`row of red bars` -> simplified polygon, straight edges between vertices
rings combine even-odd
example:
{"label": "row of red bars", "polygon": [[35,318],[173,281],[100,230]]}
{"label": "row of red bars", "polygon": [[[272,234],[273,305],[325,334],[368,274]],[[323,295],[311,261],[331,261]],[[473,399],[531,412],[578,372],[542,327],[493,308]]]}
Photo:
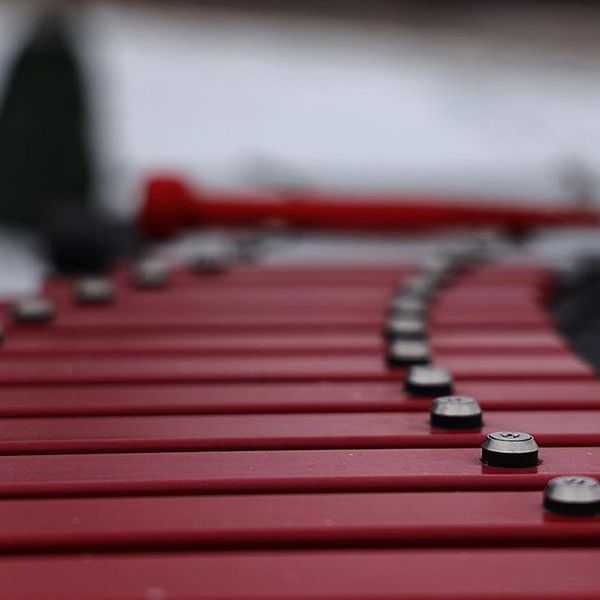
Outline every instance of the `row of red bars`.
{"label": "row of red bars", "polygon": [[[165,289],[138,289],[125,268],[113,274],[116,297],[104,305],[84,305],[74,302],[70,280],[50,279],[44,292],[58,308],[54,321],[41,324],[8,323],[0,358],[0,550],[0,590],[10,600],[277,600],[488,599],[592,599],[600,589],[600,517],[561,517],[542,509],[542,491],[549,478],[568,473],[600,477],[600,381],[558,333],[546,308],[555,280],[544,267],[492,263],[455,276],[434,298],[427,322],[433,359],[453,372],[456,393],[476,397],[483,410],[484,427],[460,432],[431,427],[427,416],[431,398],[415,398],[402,389],[405,370],[386,367],[381,332],[391,291],[414,267],[277,267],[243,266],[215,275],[176,270]],[[541,464],[532,468],[506,469],[481,465],[479,447],[487,431],[507,429],[530,432],[539,442]]]}

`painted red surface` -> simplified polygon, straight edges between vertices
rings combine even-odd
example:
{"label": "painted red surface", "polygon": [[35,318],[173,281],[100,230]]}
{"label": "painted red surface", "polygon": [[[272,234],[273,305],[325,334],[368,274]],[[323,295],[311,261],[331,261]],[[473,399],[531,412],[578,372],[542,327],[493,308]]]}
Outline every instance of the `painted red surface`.
{"label": "painted red surface", "polygon": [[182,450],[251,450],[355,448],[424,448],[479,447],[488,432],[514,430],[530,432],[542,446],[600,446],[600,410],[592,411],[552,411],[548,412],[500,411],[487,414],[482,429],[450,430],[431,427],[427,414],[422,412],[386,413],[347,413],[288,415],[210,415],[142,416],[17,419],[0,422],[0,454],[30,454],[49,453],[169,451]]}
{"label": "painted red surface", "polygon": [[492,548],[501,544],[563,546],[600,543],[600,517],[574,519],[541,511],[539,492],[469,492],[310,494],[124,497],[14,500],[0,502],[1,551],[64,549],[86,551],[94,549],[125,549],[204,548],[277,547],[296,544],[318,548],[344,545],[365,546],[375,545],[463,547],[478,545]]}
{"label": "painted red surface", "polygon": [[[237,267],[218,275],[197,275],[178,268],[166,290],[140,291],[131,286],[125,266],[116,271],[117,300],[108,306],[88,307],[73,303],[70,280],[50,279],[45,290],[57,303],[58,319],[47,326],[8,325],[0,364],[0,596],[16,600],[388,600],[400,598],[426,600],[529,600],[598,599],[600,587],[600,517],[558,517],[542,509],[542,491],[549,478],[570,473],[600,477],[600,381],[558,333],[544,306],[554,285],[551,273],[537,265],[493,264],[476,268],[452,280],[436,297],[428,320],[433,359],[453,371],[456,393],[475,397],[485,411],[481,430],[448,431],[429,427],[429,398],[413,398],[402,390],[403,369],[386,369],[381,330],[393,288],[415,267],[407,264],[397,267]],[[540,465],[525,469],[490,468],[481,464],[479,444],[491,430],[523,430],[534,434],[540,446]]]}
{"label": "painted red surface", "polygon": [[38,497],[94,495],[273,492],[377,491],[448,490],[541,490],[550,478],[573,471],[575,464],[578,474],[600,477],[600,446],[568,448],[545,448],[540,452],[541,464],[537,467],[509,470],[481,465],[479,448],[316,450],[291,451],[181,452],[0,456],[0,470],[6,475],[0,482],[0,495],[7,497]]}

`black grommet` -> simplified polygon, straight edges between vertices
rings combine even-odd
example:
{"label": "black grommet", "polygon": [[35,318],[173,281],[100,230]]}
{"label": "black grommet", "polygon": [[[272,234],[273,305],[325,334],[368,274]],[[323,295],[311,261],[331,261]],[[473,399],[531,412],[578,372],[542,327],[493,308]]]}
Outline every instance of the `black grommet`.
{"label": "black grommet", "polygon": [[227,257],[219,255],[215,255],[206,253],[208,254],[200,254],[192,258],[188,265],[194,273],[212,275],[217,275],[225,272],[231,267],[231,260]]}
{"label": "black grommet", "polygon": [[477,401],[471,397],[453,395],[455,396],[444,396],[436,398],[432,403],[430,410],[430,422],[433,427],[450,428],[480,428],[482,424],[482,411]]}
{"label": "black grommet", "polygon": [[539,448],[533,436],[523,432],[501,431],[488,434],[482,445],[482,454],[481,459],[484,464],[496,467],[520,468],[535,467],[538,463],[538,452]]}
{"label": "black grommet", "polygon": [[75,282],[73,290],[73,297],[78,303],[85,304],[105,304],[111,302],[114,298],[114,288],[112,283],[108,278],[97,276],[92,277],[83,277]]}
{"label": "black grommet", "polygon": [[417,365],[409,368],[408,372],[405,379],[405,389],[409,394],[417,396],[443,396],[453,394],[453,382],[451,374],[445,369],[441,367],[433,365]]}
{"label": "black grommet", "polygon": [[437,285],[436,279],[422,275],[415,275],[403,281],[398,285],[397,292],[402,293],[408,296],[414,297],[426,300],[430,298],[433,294]]}
{"label": "black grommet", "polygon": [[404,366],[418,364],[426,364],[430,362],[430,352],[428,344],[424,341],[420,340],[400,340],[391,341],[388,347],[386,358],[387,365],[391,367]]}
{"label": "black grommet", "polygon": [[426,323],[423,319],[412,317],[400,316],[402,317],[392,317],[387,320],[384,331],[385,337],[389,339],[422,339],[426,337],[427,331]]}
{"label": "black grommet", "polygon": [[546,510],[556,513],[578,516],[589,516],[600,514],[600,483],[596,478],[576,475],[567,475],[551,479],[544,490],[543,505]]}
{"label": "black grommet", "polygon": [[421,273],[426,277],[430,277],[436,280],[441,284],[445,283],[447,280],[455,274],[456,268],[455,262],[451,258],[441,257],[437,258],[433,257],[424,263]]}
{"label": "black grommet", "polygon": [[166,287],[169,283],[170,277],[169,271],[166,265],[161,262],[156,260],[147,259],[140,261],[135,265],[133,275],[133,282],[136,287],[143,289],[158,289]]}
{"label": "black grommet", "polygon": [[55,315],[55,307],[53,302],[45,298],[28,298],[19,301],[14,304],[12,308],[12,316],[15,321],[21,323],[42,323],[47,322],[53,319]]}
{"label": "black grommet", "polygon": [[391,317],[398,318],[406,317],[409,318],[424,318],[428,310],[428,304],[425,300],[405,295],[401,295],[393,298],[390,302],[389,307],[389,312]]}

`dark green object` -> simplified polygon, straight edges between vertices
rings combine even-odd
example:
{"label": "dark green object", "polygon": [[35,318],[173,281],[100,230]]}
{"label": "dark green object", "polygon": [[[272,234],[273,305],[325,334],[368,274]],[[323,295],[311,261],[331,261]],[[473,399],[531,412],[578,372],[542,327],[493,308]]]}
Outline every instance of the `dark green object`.
{"label": "dark green object", "polygon": [[90,202],[92,182],[85,98],[79,64],[66,28],[59,14],[49,14],[40,19],[32,35],[19,52],[8,74],[0,116],[0,220],[39,226],[57,209],[67,206],[82,207]]}

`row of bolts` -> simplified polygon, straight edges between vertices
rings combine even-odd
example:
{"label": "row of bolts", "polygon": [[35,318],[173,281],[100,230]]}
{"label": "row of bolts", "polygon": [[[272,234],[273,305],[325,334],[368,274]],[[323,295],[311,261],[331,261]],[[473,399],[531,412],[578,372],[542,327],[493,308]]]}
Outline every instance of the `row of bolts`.
{"label": "row of bolts", "polygon": [[[469,247],[459,252],[436,258],[424,265],[419,272],[411,276],[399,285],[390,302],[388,319],[385,324],[383,333],[387,341],[386,362],[389,368],[408,368],[403,385],[410,396],[434,397],[430,407],[430,422],[433,427],[452,429],[477,429],[483,425],[482,413],[479,403],[473,398],[454,394],[452,375],[447,369],[430,363],[430,350],[427,341],[427,313],[436,291],[452,277],[482,259],[484,254],[479,247]],[[566,475],[553,478],[546,485],[543,496],[543,506],[549,511],[569,515],[600,515],[600,483],[596,478],[578,475]],[[481,462],[486,466],[506,468],[529,468],[538,466],[538,445],[532,434],[516,431],[498,431],[487,434],[481,446]]]}
{"label": "row of bolts", "polygon": [[[400,284],[390,302],[389,313],[383,332],[387,342],[386,363],[391,368],[408,367],[404,382],[405,390],[412,396],[428,397],[437,396],[430,404],[430,421],[432,426],[451,429],[473,429],[482,427],[482,411],[477,401],[473,398],[453,394],[453,379],[449,371],[439,366],[430,364],[430,352],[427,340],[427,313],[436,291],[453,276],[482,259],[481,246],[464,248],[426,263],[419,272]],[[600,513],[600,481],[590,476],[566,475],[551,479],[546,485],[543,496],[543,505],[549,511],[570,515],[594,515]],[[537,442],[531,434],[513,431],[500,431],[487,434],[482,446],[481,462],[487,466],[507,468],[529,468],[539,465]],[[114,286],[109,278],[101,276],[87,276],[74,281],[73,299],[80,304],[107,304],[115,298]],[[54,303],[44,296],[18,300],[12,307],[12,318],[19,323],[40,323],[52,321],[56,312]],[[140,289],[158,289],[166,287],[170,281],[170,274],[166,265],[160,261],[145,259],[136,264],[132,274],[132,283]],[[190,265],[196,271],[206,273],[219,273],[227,267],[223,262],[213,257],[201,256]]]}

